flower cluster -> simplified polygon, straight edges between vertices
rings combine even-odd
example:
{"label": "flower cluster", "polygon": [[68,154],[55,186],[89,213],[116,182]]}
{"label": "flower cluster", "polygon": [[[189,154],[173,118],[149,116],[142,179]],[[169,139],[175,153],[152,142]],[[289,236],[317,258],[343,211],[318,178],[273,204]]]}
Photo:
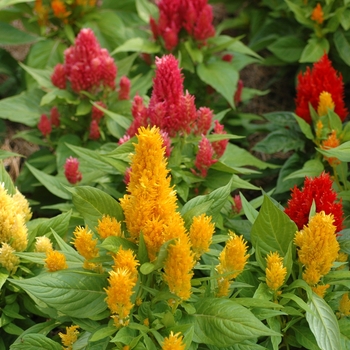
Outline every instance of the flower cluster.
{"label": "flower cluster", "polygon": [[335,235],[336,227],[333,223],[334,222],[333,215],[328,215],[323,211],[315,214],[310,220],[307,226],[305,225],[303,229],[297,232],[294,239],[294,242],[298,248],[298,258],[300,262],[304,267],[303,279],[311,286],[312,286],[315,292],[321,296],[323,296],[325,291],[328,287],[327,285],[318,285],[321,278],[329,272],[334,262],[337,259],[340,247]]}
{"label": "flower cluster", "polygon": [[273,291],[277,291],[283,284],[287,273],[287,269],[283,264],[283,258],[279,256],[279,252],[274,252],[273,254],[272,252],[266,256],[266,271],[265,269],[266,276],[266,282],[269,288]]}
{"label": "flower cluster", "polygon": [[[334,106],[334,110],[343,122],[349,113],[344,102],[344,87],[342,77],[332,66],[331,62],[325,53],[320,60],[314,64],[312,70],[308,66],[305,73],[299,73],[298,78],[296,102],[296,109],[295,113],[309,123],[312,121],[309,107],[309,103],[316,111],[318,108],[321,96],[326,92],[330,95],[332,103],[329,107]],[[321,112],[324,113],[324,108]]]}
{"label": "flower cluster", "polygon": [[149,19],[154,39],[157,40],[160,36],[164,43],[166,50],[171,51],[178,45],[180,37],[181,30],[185,30],[189,36],[193,37],[197,41],[203,42],[210,37],[215,36],[215,29],[212,24],[213,18],[212,6],[208,5],[207,0],[162,0],[157,3],[159,10],[159,18],[157,23],[154,18]]}
{"label": "flower cluster", "polygon": [[16,193],[12,195],[8,193],[4,183],[0,183],[0,241],[1,245],[0,252],[0,264],[4,267],[11,273],[15,272],[19,263],[19,258],[15,256],[15,252],[25,251],[28,243],[28,237],[26,223],[31,217],[31,212],[29,204],[23,195],[16,189]]}
{"label": "flower cluster", "polygon": [[299,230],[308,223],[310,210],[314,200],[316,207],[316,212],[324,211],[327,214],[332,214],[334,217],[334,224],[337,232],[341,231],[343,227],[343,221],[344,219],[343,214],[342,201],[336,202],[337,194],[332,188],[333,183],[328,173],[323,172],[320,176],[314,178],[306,177],[302,191],[295,186],[292,190],[291,198],[288,202],[285,212],[296,224]]}
{"label": "flower cluster", "polygon": [[[164,132],[171,137],[178,135],[185,135],[192,134],[198,136],[202,135],[202,140],[199,149],[195,165],[201,175],[206,177],[207,169],[222,156],[227,146],[228,140],[217,141],[210,143],[206,136],[211,128],[213,121],[213,113],[208,107],[203,107],[196,109],[194,97],[187,92],[184,95],[183,78],[179,64],[175,57],[170,54],[156,59],[156,69],[151,98],[148,107],[144,106],[142,99],[138,96],[134,97],[132,109],[133,121],[126,134],[131,137],[135,135],[140,126],[157,126]],[[214,134],[225,134],[226,132],[218,121],[214,121]],[[167,135],[164,138],[164,144],[166,144]]]}
{"label": "flower cluster", "polygon": [[246,242],[241,235],[239,236],[230,231],[229,232],[230,236],[224,248],[219,256],[219,263],[216,269],[221,276],[218,280],[218,291],[217,296],[227,296],[229,293],[229,288],[232,280],[238,276],[243,270],[245,266],[250,255],[247,252],[248,247]]}
{"label": "flower cluster", "polygon": [[172,331],[171,331],[168,337],[165,338],[163,343],[162,346],[162,350],[183,350],[185,349],[185,345],[183,342],[183,336],[179,333],[174,334]]}

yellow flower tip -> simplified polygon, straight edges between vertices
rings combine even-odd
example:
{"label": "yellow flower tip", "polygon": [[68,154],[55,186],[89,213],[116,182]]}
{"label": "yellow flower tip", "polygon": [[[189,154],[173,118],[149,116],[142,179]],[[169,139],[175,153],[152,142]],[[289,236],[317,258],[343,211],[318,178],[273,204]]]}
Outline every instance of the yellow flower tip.
{"label": "yellow flower tip", "polygon": [[147,327],[149,327],[150,323],[149,324],[149,319],[147,318],[143,320],[143,324]]}
{"label": "yellow flower tip", "polygon": [[193,218],[193,221],[189,231],[190,240],[191,242],[193,251],[195,255],[197,261],[201,255],[209,251],[209,247],[212,241],[212,237],[214,233],[215,229],[215,225],[211,221],[211,217],[204,214]]}
{"label": "yellow flower tip", "polygon": [[36,237],[35,248],[35,252],[42,252],[46,253],[52,251],[53,249],[52,243],[50,239],[48,237],[44,236],[39,236],[41,237]]}
{"label": "yellow flower tip", "polygon": [[311,20],[319,24],[322,24],[324,21],[324,15],[322,7],[320,3],[317,3],[316,7],[313,10],[311,16]]}
{"label": "yellow flower tip", "polygon": [[66,348],[67,346],[66,350],[70,350],[72,349],[72,345],[77,341],[79,333],[78,329],[80,328],[79,326],[75,325],[74,326],[66,327],[66,334],[65,334],[61,332],[60,331],[58,335],[60,336],[62,343]]}
{"label": "yellow flower tip", "polygon": [[221,278],[219,279],[218,280],[218,290],[216,294],[217,297],[223,297],[228,296],[229,292],[230,284],[230,280],[227,278]]}
{"label": "yellow flower tip", "polygon": [[126,346],[123,346],[122,350],[130,350],[130,346],[128,345],[124,345]]}
{"label": "yellow flower tip", "polygon": [[327,114],[329,109],[333,111],[335,107],[335,105],[333,101],[332,96],[329,92],[324,91],[320,93],[319,100],[317,111],[317,112],[319,116],[323,116]]}
{"label": "yellow flower tip", "polygon": [[168,284],[170,292],[178,296],[182,300],[186,300],[190,298],[191,292],[191,281],[193,274],[193,268],[195,263],[194,256],[191,250],[189,239],[186,235],[185,237],[177,239],[174,244],[170,244],[168,248],[168,255],[165,261],[164,266],[164,281]]}
{"label": "yellow flower tip", "polygon": [[13,249],[13,247],[6,243],[3,243],[1,248],[0,249],[0,264],[9,271],[10,275],[11,274],[15,273],[19,265],[20,261],[19,256],[18,258],[15,254],[15,249]]}
{"label": "yellow flower tip", "polygon": [[134,292],[133,289],[136,284],[129,270],[120,268],[115,271],[109,271],[110,276],[108,277],[109,287],[105,289],[107,296],[105,300],[112,314],[112,318],[114,318],[114,324],[118,327],[127,325],[129,321],[129,315],[133,305],[131,302],[131,297]]}
{"label": "yellow flower tip", "polygon": [[283,285],[287,272],[287,268],[283,266],[283,258],[279,256],[278,252],[271,253],[273,252],[271,252],[266,258],[267,265],[265,270],[266,274],[266,282],[268,286],[271,290],[276,291]]}
{"label": "yellow flower tip", "polygon": [[16,187],[16,192],[12,197],[13,199],[18,212],[20,214],[23,216],[25,222],[27,222],[31,219],[32,215],[32,213],[28,202],[26,198],[19,192],[17,188]]}
{"label": "yellow flower tip", "polygon": [[319,270],[315,264],[313,264],[307,266],[303,274],[302,273],[302,277],[309,285],[313,286],[317,284],[320,280],[322,276]]}
{"label": "yellow flower tip", "polygon": [[345,293],[342,295],[342,299],[341,297],[339,305],[339,310],[342,316],[350,316],[350,304],[349,293]]}
{"label": "yellow flower tip", "polygon": [[318,120],[316,124],[316,135],[317,139],[320,139],[322,135],[323,125],[322,121],[320,120]]}
{"label": "yellow flower tip", "polygon": [[322,298],[324,298],[324,296],[326,292],[326,290],[331,286],[328,284],[326,285],[319,285],[312,287],[312,289],[316,294]]}
{"label": "yellow flower tip", "polygon": [[169,336],[165,338],[162,346],[162,350],[183,350],[185,349],[185,345],[183,342],[183,337],[180,332],[175,334],[171,331]]}
{"label": "yellow flower tip", "polygon": [[49,272],[53,272],[65,269],[69,268],[66,262],[66,258],[64,254],[58,251],[53,250],[46,253],[45,265]]}
{"label": "yellow flower tip", "polygon": [[121,223],[117,221],[114,217],[110,217],[109,215],[104,215],[101,220],[98,220],[98,225],[96,229],[99,235],[102,239],[104,239],[110,236],[116,236],[121,237],[122,235],[121,227]]}
{"label": "yellow flower tip", "polygon": [[140,306],[142,303],[143,302],[141,298],[139,297],[137,297],[135,302],[136,306]]}
{"label": "yellow flower tip", "polygon": [[88,227],[83,228],[85,227],[78,226],[73,233],[75,237],[74,241],[72,242],[74,246],[80,255],[82,255],[86,260],[90,260],[94,258],[98,257],[99,253],[98,249],[96,246],[98,242],[98,240],[97,239],[93,239],[93,234],[88,228]]}
{"label": "yellow flower tip", "polygon": [[137,269],[140,264],[136,257],[134,253],[131,249],[127,249],[125,250],[121,247],[120,247],[117,253],[113,255],[114,264],[112,268],[115,272],[119,269],[127,269],[130,273],[131,277],[133,278],[135,283],[136,283],[138,276],[138,271]]}

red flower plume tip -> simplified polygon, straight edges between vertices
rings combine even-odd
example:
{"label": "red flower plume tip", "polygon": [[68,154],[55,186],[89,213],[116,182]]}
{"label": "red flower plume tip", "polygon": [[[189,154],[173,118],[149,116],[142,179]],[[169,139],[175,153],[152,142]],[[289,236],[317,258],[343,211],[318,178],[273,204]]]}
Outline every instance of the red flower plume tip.
{"label": "red flower plume tip", "polygon": [[285,212],[296,224],[300,231],[308,222],[310,209],[314,199],[316,207],[316,212],[324,211],[327,214],[332,214],[334,217],[334,224],[337,228],[336,232],[342,231],[344,217],[341,199],[336,204],[337,194],[332,188],[332,181],[328,173],[323,172],[320,176],[314,178],[308,177],[305,178],[303,190],[299,190],[296,186],[292,189],[291,198],[288,202]]}
{"label": "red flower plume tip", "polygon": [[312,70],[308,66],[305,73],[299,73],[298,77],[297,94],[295,102],[296,102],[296,114],[307,122],[311,124],[311,117],[309,109],[309,102],[315,110],[317,110],[320,94],[325,91],[331,94],[335,106],[334,110],[343,122],[349,113],[344,102],[344,87],[342,77],[332,66],[331,62],[325,53],[318,62],[314,63]]}

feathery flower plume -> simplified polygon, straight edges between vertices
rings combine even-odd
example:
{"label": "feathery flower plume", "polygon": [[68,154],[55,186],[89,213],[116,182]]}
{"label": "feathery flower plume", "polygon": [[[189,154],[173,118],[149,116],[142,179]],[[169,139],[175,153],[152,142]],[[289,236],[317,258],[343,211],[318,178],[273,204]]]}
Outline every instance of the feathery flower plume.
{"label": "feathery flower plume", "polygon": [[171,331],[169,336],[165,338],[162,346],[162,350],[185,350],[185,345],[183,342],[183,336],[179,333],[174,334],[172,331]]}
{"label": "feathery flower plume", "polygon": [[82,179],[82,175],[80,171],[79,170],[79,162],[77,158],[73,158],[71,155],[68,159],[67,157],[64,167],[64,172],[65,176],[69,183],[74,184],[79,183]]}
{"label": "feathery flower plume", "polygon": [[320,3],[317,3],[316,7],[313,10],[311,16],[311,20],[315,21],[316,23],[321,24],[324,22],[324,15],[322,7]]}
{"label": "feathery flower plume", "polygon": [[224,248],[219,256],[219,265],[216,266],[217,273],[224,276],[218,278],[218,289],[217,296],[227,296],[229,292],[230,281],[237,277],[243,270],[246,264],[249,257],[247,253],[248,248],[247,243],[242,236],[238,236],[230,230],[229,232],[230,236]]}
{"label": "feathery flower plume", "polygon": [[38,128],[44,137],[46,137],[51,134],[52,128],[51,123],[49,118],[48,118],[46,114],[42,114],[39,121],[38,126]]}
{"label": "feathery flower plume", "polygon": [[13,200],[15,205],[15,212],[23,216],[25,222],[27,222],[31,219],[32,215],[32,213],[28,202],[26,198],[19,192],[17,188],[16,187],[16,192],[12,197]]}
{"label": "feathery flower plume", "polygon": [[[328,137],[326,140],[323,140],[320,146],[320,148],[325,150],[334,148],[339,146],[340,145],[340,141],[337,136],[337,134],[335,130],[332,130],[332,132]],[[324,159],[327,160],[330,165],[334,167],[335,166],[339,165],[341,163],[339,159],[335,157],[330,157],[324,156]]]}
{"label": "feathery flower plume", "polygon": [[277,291],[283,284],[287,273],[287,269],[283,264],[283,258],[281,257],[280,256],[278,252],[273,252],[275,253],[269,252],[271,253],[267,255],[266,260],[267,264],[265,272],[266,274],[266,282],[269,288],[273,291]]}
{"label": "feathery flower plume", "polygon": [[202,138],[198,146],[198,151],[196,156],[194,165],[198,169],[200,176],[205,177],[207,176],[208,171],[211,166],[212,165],[218,161],[214,157],[214,150],[212,145],[208,139],[203,135],[202,134]]}
{"label": "feathery flower plume", "polygon": [[307,122],[311,124],[311,117],[309,107],[309,102],[315,110],[317,110],[319,103],[321,93],[328,92],[331,96],[334,106],[334,111],[343,122],[349,112],[345,106],[344,97],[344,87],[342,77],[332,66],[331,62],[328,58],[327,54],[324,54],[318,62],[314,63],[312,70],[307,66],[306,72],[298,74],[298,80],[296,101],[296,114]]}
{"label": "feathery flower plume", "polygon": [[109,276],[108,280],[109,284],[109,287],[104,289],[106,292],[107,296],[105,300],[109,309],[110,309],[115,326],[118,328],[125,326],[129,323],[129,315],[133,305],[131,302],[131,297],[133,293],[133,288],[135,285],[135,281],[131,274],[129,270],[120,268],[115,271],[113,270],[109,272]]}
{"label": "feathery flower plume", "polygon": [[73,233],[75,238],[74,239],[71,243],[72,243],[80,255],[83,256],[86,260],[90,260],[99,256],[99,251],[97,247],[98,240],[97,238],[93,239],[93,233],[86,227],[77,226],[74,231]]}
{"label": "feathery flower plume", "polygon": [[324,296],[327,290],[330,286],[331,285],[328,284],[324,285],[320,285],[312,286],[312,289],[314,293],[315,293],[322,298],[324,298]]}
{"label": "feathery flower plume", "polygon": [[108,215],[103,215],[102,220],[98,219],[98,225],[96,229],[99,235],[102,239],[104,239],[110,236],[116,236],[121,237],[122,235],[121,227],[121,223],[114,218],[115,217],[111,217]]}
{"label": "feathery flower plume", "polygon": [[[224,153],[226,149],[228,143],[228,139],[223,139],[225,140],[216,141],[212,142],[212,146],[214,150],[216,158],[220,158]],[[220,124],[216,119],[214,122],[214,129],[213,134],[219,135],[226,134],[228,133],[224,130],[224,125]]]}
{"label": "feathery flower plume", "polygon": [[94,140],[98,140],[100,137],[101,136],[100,131],[98,124],[99,123],[95,120],[91,120],[89,132],[89,139]]}
{"label": "feathery flower plume", "polygon": [[234,196],[233,197],[233,203],[232,208],[235,213],[239,214],[241,212],[242,208],[242,202],[241,198],[239,194],[238,194]]}
{"label": "feathery flower plume", "polygon": [[68,23],[68,19],[66,18],[72,13],[69,11],[67,11],[65,3],[60,0],[54,0],[52,1],[51,2],[51,6],[55,17],[59,18],[60,19],[65,23]]}
{"label": "feathery flower plume", "polygon": [[214,233],[215,229],[215,225],[211,221],[211,216],[207,216],[203,213],[202,215],[194,217],[189,232],[190,240],[192,245],[192,249],[195,255],[195,259],[198,260],[201,255],[209,251],[209,247],[212,241],[212,237]]}
{"label": "feathery flower plume", "polygon": [[51,108],[50,113],[50,119],[51,125],[56,126],[54,127],[59,127],[60,123],[60,115],[57,107],[55,106]]}
{"label": "feathery flower plume", "polygon": [[54,86],[58,87],[60,89],[65,89],[66,87],[66,82],[67,78],[64,65],[60,63],[58,63],[54,68],[53,73],[51,76],[51,80]]}
{"label": "feathery flower plume", "polygon": [[127,249],[125,250],[121,247],[120,247],[117,253],[113,255],[114,264],[112,267],[115,272],[119,269],[127,269],[130,273],[131,277],[135,283],[136,283],[138,276],[138,272],[137,267],[140,265],[134,253],[131,249]]}
{"label": "feathery flower plume", "polygon": [[138,142],[135,146],[135,153],[132,157],[131,164],[130,178],[127,188],[127,193],[120,201],[122,207],[124,212],[126,225],[132,240],[137,243],[141,231],[143,233],[150,260],[153,260],[161,245],[171,238],[183,236],[185,233],[185,229],[183,220],[177,210],[177,202],[176,193],[170,183],[171,180],[164,155],[163,139],[158,128],[147,128],[141,127],[137,136]]}
{"label": "feathery flower plume", "polygon": [[317,112],[320,117],[325,115],[328,113],[328,109],[333,111],[335,106],[334,102],[333,102],[331,94],[328,92],[324,91],[320,93],[319,100],[319,101],[317,109]]}
{"label": "feathery flower plume", "polygon": [[47,253],[53,250],[53,246],[51,241],[48,237],[44,236],[39,236],[41,237],[36,237],[35,247],[35,251],[38,252],[42,252]]}
{"label": "feathery flower plume", "polygon": [[330,270],[334,262],[337,258],[340,248],[336,238],[336,227],[333,223],[334,221],[332,213],[328,215],[323,211],[322,211],[315,214],[310,220],[308,224],[304,226],[302,230],[298,231],[295,236],[294,242],[298,248],[298,258],[300,262],[305,268],[303,275],[303,278],[309,285],[314,286],[318,283],[322,276],[326,275]]}
{"label": "feathery flower plume", "polygon": [[6,269],[10,274],[15,273],[19,265],[20,261],[19,256],[18,258],[15,254],[16,250],[10,245],[6,243],[2,243],[2,245],[0,249],[0,263],[2,267],[6,268]]}
{"label": "feathery flower plume", "polygon": [[206,107],[201,107],[197,110],[196,115],[196,122],[192,130],[194,134],[198,136],[204,134],[202,135],[206,135],[210,129],[212,122],[213,116],[213,112],[210,108]]}
{"label": "feathery flower plume", "polygon": [[40,26],[44,26],[47,25],[48,21],[49,8],[48,7],[43,5],[42,2],[42,0],[35,0],[34,8],[34,12],[37,14],[38,18],[38,23]]}
{"label": "feathery flower plume", "polygon": [[76,325],[72,325],[74,326],[66,327],[66,334],[59,332],[58,334],[60,337],[62,341],[62,343],[66,348],[63,349],[67,350],[72,350],[73,348],[73,344],[77,341],[79,333],[78,328],[80,328],[80,327]]}
{"label": "feathery flower plume", "polygon": [[130,91],[131,83],[129,79],[125,76],[124,76],[122,77],[121,78],[119,84],[118,99],[121,100],[129,100],[130,98]]}
{"label": "feathery flower plume", "polygon": [[55,250],[53,250],[46,252],[46,254],[45,265],[49,272],[53,272],[65,269],[69,268],[66,262],[66,258],[64,254],[60,252]]}
{"label": "feathery flower plume", "polygon": [[[91,119],[96,121],[98,125],[100,121],[103,117],[104,115],[104,112],[94,105],[92,106]],[[106,109],[108,107],[101,101],[96,101],[95,104]]]}
{"label": "feathery flower plume", "polygon": [[167,258],[164,263],[164,281],[168,284],[170,292],[176,295],[182,300],[189,300],[191,293],[191,281],[193,274],[193,269],[195,262],[194,256],[191,250],[191,245],[189,240],[189,236],[185,235],[181,238],[176,239],[175,243],[169,245]]}
{"label": "feathery flower plume", "polygon": [[235,106],[238,106],[242,101],[242,93],[244,85],[243,80],[239,79],[237,84],[237,88],[235,93],[234,96],[234,102]]}
{"label": "feathery flower plume", "polygon": [[310,209],[314,199],[316,206],[316,212],[324,211],[327,214],[333,214],[334,218],[334,225],[337,227],[336,232],[342,231],[343,225],[343,212],[341,199],[338,203],[335,202],[337,198],[337,193],[332,188],[332,181],[328,173],[323,172],[320,176],[314,178],[308,177],[305,178],[303,190],[299,190],[296,186],[292,189],[291,198],[288,202],[285,212],[296,224],[299,230],[308,223]]}
{"label": "feathery flower plume", "polygon": [[348,292],[343,294],[341,299],[340,300],[339,307],[339,311],[342,316],[350,316],[350,303],[349,294]]}

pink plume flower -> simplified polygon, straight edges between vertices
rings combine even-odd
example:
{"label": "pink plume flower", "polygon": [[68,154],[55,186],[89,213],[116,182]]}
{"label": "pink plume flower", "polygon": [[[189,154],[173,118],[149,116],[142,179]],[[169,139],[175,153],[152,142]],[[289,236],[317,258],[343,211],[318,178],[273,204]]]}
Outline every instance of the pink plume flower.
{"label": "pink plume flower", "polygon": [[100,137],[100,132],[99,127],[97,121],[98,120],[92,120],[90,124],[89,139],[94,140],[98,140]]}
{"label": "pink plume flower", "polygon": [[235,93],[234,96],[234,102],[235,106],[239,105],[242,101],[241,96],[242,98],[242,92],[244,85],[242,80],[240,79],[239,79],[237,84],[237,88]]}
{"label": "pink plume flower", "polygon": [[39,121],[38,126],[38,128],[44,137],[46,137],[50,134],[52,130],[52,126],[50,121],[47,115],[46,114],[42,114]]}
{"label": "pink plume flower", "polygon": [[206,107],[200,107],[197,112],[196,115],[196,121],[194,129],[194,134],[198,136],[203,134],[207,134],[211,126],[213,117],[213,112],[210,108]]}
{"label": "pink plume flower", "polygon": [[64,172],[65,176],[69,183],[74,184],[79,183],[82,179],[82,175],[80,171],[79,170],[79,162],[77,158],[73,158],[71,155],[68,159],[67,157],[64,167]]}
{"label": "pink plume flower", "polygon": [[195,167],[199,170],[200,176],[205,177],[207,176],[208,169],[215,163],[218,161],[214,157],[214,150],[209,140],[203,135],[202,134],[202,138],[198,146],[198,152],[196,156],[195,163]]}
{"label": "pink plume flower", "polygon": [[242,203],[241,198],[239,194],[238,194],[234,196],[233,199],[234,204],[232,206],[233,211],[238,214],[241,212],[243,205],[242,207]]}
{"label": "pink plume flower", "polygon": [[55,106],[51,108],[50,113],[50,118],[51,124],[55,126],[55,127],[59,127],[60,123],[60,115],[57,106]]}
{"label": "pink plume flower", "polygon": [[[226,149],[228,143],[228,139],[223,139],[225,140],[216,141],[212,142],[212,144],[216,157],[219,158],[223,155]],[[224,134],[228,133],[224,130],[224,126],[221,124],[216,120],[214,121],[215,125],[213,134]]]}
{"label": "pink plume flower", "polygon": [[125,76],[124,76],[120,78],[118,96],[119,100],[129,100],[130,98],[130,88],[131,84],[129,79]]}
{"label": "pink plume flower", "polygon": [[167,132],[166,132],[162,130],[161,129],[160,133],[163,139],[163,147],[165,147],[165,156],[169,158],[171,153],[172,148],[171,145],[171,140]]}
{"label": "pink plume flower", "polygon": [[66,76],[65,67],[63,64],[59,63],[54,67],[53,75],[52,73],[51,78],[51,80],[54,86],[58,87],[60,89],[65,89],[66,87]]}

